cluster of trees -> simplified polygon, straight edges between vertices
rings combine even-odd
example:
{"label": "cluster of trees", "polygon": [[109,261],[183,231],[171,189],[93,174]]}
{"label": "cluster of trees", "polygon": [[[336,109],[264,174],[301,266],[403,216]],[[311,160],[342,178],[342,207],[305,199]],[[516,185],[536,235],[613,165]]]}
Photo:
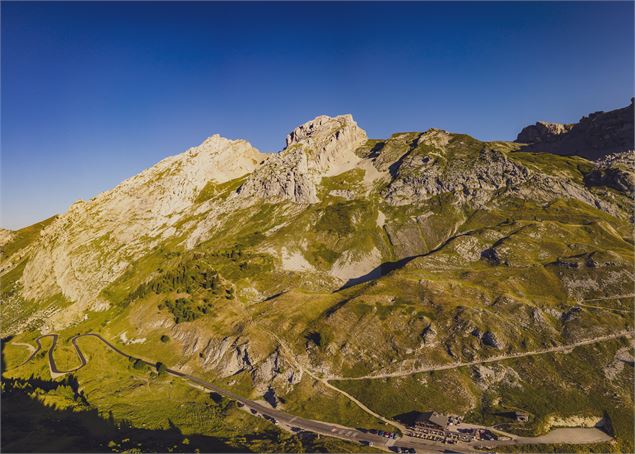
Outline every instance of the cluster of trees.
{"label": "cluster of trees", "polygon": [[236,261],[242,257],[243,255],[239,245],[236,246],[231,249],[229,249],[217,251],[211,254],[213,256],[218,257],[222,257],[227,258],[233,261]]}
{"label": "cluster of trees", "polygon": [[183,322],[192,321],[210,312],[212,308],[212,306],[209,300],[204,300],[196,304],[191,298],[178,298],[174,299],[166,299],[157,306],[161,310],[166,309],[171,312],[177,324]]}
{"label": "cluster of trees", "polygon": [[124,304],[127,304],[134,300],[144,297],[151,293],[159,294],[172,292],[185,293],[191,294],[201,289],[216,294],[222,294],[225,289],[223,288],[219,274],[208,264],[203,260],[195,259],[180,263],[175,268],[168,270],[162,271],[161,274],[149,282],[142,284],[125,298]]}
{"label": "cluster of trees", "polygon": [[[129,361],[135,370],[148,370],[151,368],[141,360],[137,358],[129,358]],[[167,371],[167,367],[164,363],[158,362],[153,366],[159,376],[164,375]]]}

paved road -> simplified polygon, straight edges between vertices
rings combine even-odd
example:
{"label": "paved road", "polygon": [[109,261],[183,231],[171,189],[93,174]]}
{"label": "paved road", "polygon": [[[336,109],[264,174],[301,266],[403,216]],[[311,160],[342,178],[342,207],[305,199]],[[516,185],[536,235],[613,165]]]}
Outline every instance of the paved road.
{"label": "paved road", "polygon": [[[194,376],[173,369],[167,368],[167,373],[185,380],[192,384],[217,393],[227,398],[241,403],[249,411],[254,414],[275,419],[276,423],[291,429],[304,430],[353,442],[357,442],[365,444],[371,443],[376,447],[387,451],[394,445],[416,449],[420,452],[475,452],[473,446],[480,443],[476,441],[469,445],[463,443],[458,446],[449,446],[441,443],[405,436],[395,441],[363,430],[342,426],[337,424],[303,418],[275,409],[245,398],[231,391],[221,388],[214,384]],[[129,359],[138,360],[151,367],[156,367],[157,363],[127,354],[98,334],[88,333],[72,337],[71,342],[74,347],[81,364],[67,371],[59,370],[55,362],[53,354],[58,338],[58,334],[47,334],[36,338],[37,348],[22,365],[34,358],[42,350],[41,339],[48,337],[52,337],[52,344],[48,351],[48,359],[52,376],[58,376],[73,372],[85,366],[87,361],[77,343],[78,339],[82,337],[93,337],[99,340],[116,353]],[[563,434],[562,429],[558,429],[542,437],[516,437],[512,440],[506,441],[484,442],[491,446],[510,444],[545,443],[552,443]],[[572,443],[589,443],[611,439],[607,434],[589,432],[587,437],[580,437],[580,433],[576,432],[577,437],[573,437]],[[616,335],[612,337],[620,337],[625,334]]]}
{"label": "paved road", "polygon": [[73,372],[85,366],[87,362],[83,354],[76,343],[78,337],[73,337],[71,340],[80,361],[80,364],[74,368],[65,371],[59,370],[55,361],[53,353],[59,337],[57,334],[48,334],[38,337],[35,341],[38,347],[33,350],[30,356],[22,363],[18,367],[28,362],[38,354],[42,349],[41,340],[47,337],[52,337],[52,344],[48,351],[48,355],[49,365],[53,378],[62,375]]}
{"label": "paved road", "polygon": [[[193,384],[214,392],[241,403],[253,414],[264,415],[276,420],[277,424],[281,424],[291,428],[296,428],[349,441],[367,444],[372,441],[373,446],[387,451],[391,445],[414,447],[423,452],[443,452],[448,448],[444,445],[424,443],[417,440],[407,440],[403,443],[361,430],[343,426],[337,424],[313,420],[292,415],[245,398],[202,379],[167,367],[167,373],[188,381]],[[55,362],[53,353],[58,339],[58,334],[48,334],[41,336],[36,339],[37,348],[23,364],[34,358],[42,350],[41,339],[48,337],[52,337],[52,344],[48,351],[48,359],[53,378],[78,370],[88,363],[77,343],[78,339],[82,337],[93,337],[98,339],[115,352],[129,359],[138,360],[153,368],[158,364],[127,354],[98,334],[90,333],[72,337],[71,341],[78,355],[80,365],[65,371],[59,369]]]}

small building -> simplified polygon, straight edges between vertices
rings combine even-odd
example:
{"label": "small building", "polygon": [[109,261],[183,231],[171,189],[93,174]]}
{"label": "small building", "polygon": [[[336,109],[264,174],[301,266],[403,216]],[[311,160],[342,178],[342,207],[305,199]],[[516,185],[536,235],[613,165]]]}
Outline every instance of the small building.
{"label": "small building", "polygon": [[528,422],[529,418],[529,414],[527,412],[521,411],[515,411],[514,413],[514,417],[516,421],[521,422]]}
{"label": "small building", "polygon": [[452,415],[446,415],[435,412],[428,412],[420,414],[415,421],[414,426],[415,429],[426,429],[449,430],[450,426],[459,424],[462,419],[460,416]]}

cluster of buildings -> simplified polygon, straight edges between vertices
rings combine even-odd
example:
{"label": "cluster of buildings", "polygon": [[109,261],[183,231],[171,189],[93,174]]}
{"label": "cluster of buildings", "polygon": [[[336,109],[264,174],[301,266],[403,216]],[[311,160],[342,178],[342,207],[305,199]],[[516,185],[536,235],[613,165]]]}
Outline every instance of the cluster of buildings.
{"label": "cluster of buildings", "polygon": [[[481,428],[459,428],[463,418],[461,416],[440,414],[436,412],[427,412],[419,415],[410,427],[410,436],[427,440],[450,444],[455,444],[461,442],[467,443],[477,440],[496,440],[498,436],[489,430]],[[528,417],[527,413],[519,412],[514,418],[518,421],[526,421]]]}
{"label": "cluster of buildings", "polygon": [[455,415],[446,415],[435,412],[427,412],[418,416],[411,428],[411,436],[428,440],[452,444],[459,442],[471,442],[474,438],[473,430],[460,430],[456,427],[462,422],[462,417]]}

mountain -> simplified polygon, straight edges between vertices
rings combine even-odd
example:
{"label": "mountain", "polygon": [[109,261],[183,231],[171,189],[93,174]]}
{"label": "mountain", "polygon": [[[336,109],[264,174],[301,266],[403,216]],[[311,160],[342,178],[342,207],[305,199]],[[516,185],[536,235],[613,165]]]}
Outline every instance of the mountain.
{"label": "mountain", "polygon": [[634,139],[635,134],[634,121],[633,98],[631,98],[631,104],[626,107],[606,112],[599,111],[583,117],[576,124],[563,124],[540,121],[533,125],[525,127],[518,135],[516,142],[524,144],[523,151],[540,151],[566,155],[578,155],[590,159],[598,159],[609,154],[635,150]]}
{"label": "mountain", "polygon": [[[434,405],[438,410],[469,414],[481,422],[514,405],[534,414],[538,432],[553,415],[609,414],[622,443],[628,443],[633,378],[621,369],[610,377],[603,372],[629,343],[610,336],[632,328],[634,151],[590,161],[582,157],[528,151],[527,145],[511,142],[483,142],[462,134],[432,128],[424,132],[399,132],[386,139],[370,139],[350,115],[320,116],[292,130],[281,152],[264,155],[247,142],[212,136],[200,145],[163,161],[88,201],[78,201],[64,214],[16,232],[2,231],[2,332],[28,341],[40,333],[97,332],[148,358],[159,354],[171,366],[207,377],[255,398],[264,398],[307,417],[360,425],[360,409],[331,388],[336,385],[388,418]],[[539,137],[526,131],[520,135],[546,147],[583,135],[613,122],[610,112]],[[444,364],[477,362],[501,356],[512,358],[526,354],[536,359],[429,374],[416,371]],[[606,339],[606,344],[586,348],[560,359],[533,353],[561,345],[587,345],[589,339]]]}

